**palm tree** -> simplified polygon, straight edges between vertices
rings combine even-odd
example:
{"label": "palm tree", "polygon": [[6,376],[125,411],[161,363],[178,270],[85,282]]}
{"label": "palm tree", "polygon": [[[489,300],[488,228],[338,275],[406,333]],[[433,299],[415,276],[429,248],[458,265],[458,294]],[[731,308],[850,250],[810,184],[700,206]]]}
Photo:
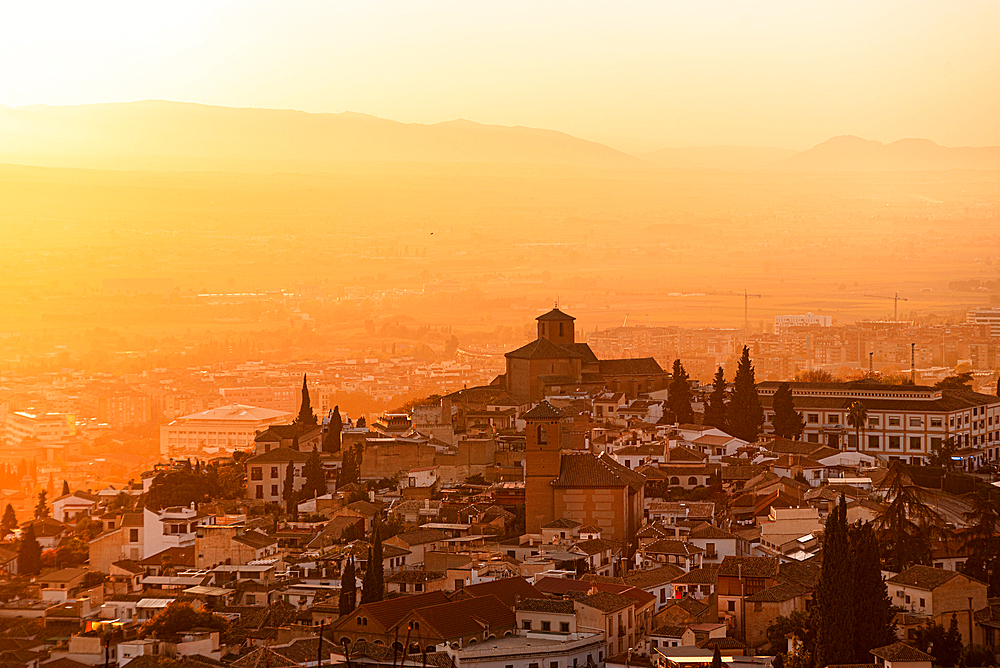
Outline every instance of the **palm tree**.
{"label": "palm tree", "polygon": [[921,500],[918,487],[913,484],[903,464],[897,459],[890,463],[885,475],[874,489],[882,498],[882,507],[875,519],[874,526],[883,548],[883,559],[886,569],[897,573],[914,564],[927,564],[930,560],[933,538],[940,532],[944,523],[940,515]]}
{"label": "palm tree", "polygon": [[859,401],[855,401],[850,405],[847,420],[849,425],[855,429],[858,445],[858,451],[864,450],[863,439],[865,426],[868,416],[868,412],[864,404]]}

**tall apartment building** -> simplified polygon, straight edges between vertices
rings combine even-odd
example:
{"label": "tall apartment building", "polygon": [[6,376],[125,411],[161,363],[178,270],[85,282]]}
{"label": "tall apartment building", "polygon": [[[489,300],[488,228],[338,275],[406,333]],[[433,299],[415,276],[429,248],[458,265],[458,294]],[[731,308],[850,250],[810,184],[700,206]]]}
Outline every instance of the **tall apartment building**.
{"label": "tall apartment building", "polygon": [[[910,464],[920,464],[945,438],[954,437],[961,448],[972,448],[976,452],[965,459],[976,464],[997,460],[1000,449],[1000,397],[963,390],[936,389],[931,387],[904,385],[883,385],[866,381],[842,383],[790,383],[795,409],[803,414],[804,424],[803,440],[846,450],[860,450],[886,460],[900,459]],[[780,384],[774,380],[757,384],[765,415],[764,432],[772,432],[772,397]],[[867,409],[867,422],[861,431],[860,448],[857,430],[848,424],[849,407],[857,400]]]}
{"label": "tall apartment building", "polygon": [[966,319],[967,324],[986,325],[990,327],[991,336],[996,337],[1000,337],[1000,308],[996,307],[982,307],[984,308],[970,309],[967,314]]}
{"label": "tall apartment building", "polygon": [[820,316],[809,313],[802,315],[787,315],[775,316],[774,321],[775,331],[780,331],[792,327],[832,327],[832,316]]}
{"label": "tall apartment building", "polygon": [[301,402],[301,386],[283,386],[228,387],[218,390],[228,404],[241,404],[290,413],[297,413]]}
{"label": "tall apartment building", "polygon": [[59,441],[75,434],[75,416],[58,413],[49,413],[22,411],[14,411],[6,413],[5,428],[5,446],[12,446],[20,444],[24,439],[31,438],[44,443]]}
{"label": "tall apartment building", "polygon": [[180,457],[188,455],[213,454],[227,455],[238,449],[251,449],[258,432],[272,425],[290,423],[294,417],[291,413],[238,404],[233,404],[180,417],[161,427],[160,439],[162,456]]}

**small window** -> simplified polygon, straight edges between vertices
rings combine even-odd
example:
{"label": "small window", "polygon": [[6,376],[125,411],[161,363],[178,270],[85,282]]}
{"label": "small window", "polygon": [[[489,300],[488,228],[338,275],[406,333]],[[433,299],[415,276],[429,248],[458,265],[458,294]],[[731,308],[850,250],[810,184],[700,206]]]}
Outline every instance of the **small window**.
{"label": "small window", "polygon": [[728,601],[728,611],[731,612],[735,612],[736,610],[736,602],[735,600],[732,600]]}
{"label": "small window", "polygon": [[570,631],[570,624],[567,622],[560,622],[560,632],[563,633],[569,633]]}
{"label": "small window", "polygon": [[888,436],[888,449],[893,449],[898,450],[901,446],[901,437],[897,436]]}
{"label": "small window", "polygon": [[921,417],[909,417],[909,427],[920,427],[923,423]]}
{"label": "small window", "polygon": [[818,423],[819,421],[819,415],[817,414],[807,414],[807,422],[810,423]]}
{"label": "small window", "polygon": [[548,621],[542,621],[541,624],[541,630],[544,631],[551,631],[551,623]]}
{"label": "small window", "polygon": [[920,598],[920,603],[919,603],[921,607],[925,607],[926,603],[924,598]]}
{"label": "small window", "polygon": [[522,623],[522,629],[525,630],[531,630],[532,626],[532,624],[530,620],[523,620]]}
{"label": "small window", "polygon": [[878,416],[869,416],[868,418],[868,422],[869,426],[879,426],[880,424],[880,417]]}
{"label": "small window", "polygon": [[840,420],[840,416],[836,414],[830,414],[832,415],[828,415],[828,424],[839,424]]}
{"label": "small window", "polygon": [[901,422],[901,421],[900,417],[896,416],[891,416],[888,418],[888,422],[889,426],[900,426]]}
{"label": "small window", "polygon": [[909,450],[920,450],[922,447],[922,439],[919,437],[909,437]]}
{"label": "small window", "polygon": [[[941,427],[943,424],[943,419],[939,417],[932,417],[930,421],[932,427]],[[989,419],[992,420],[992,418]]]}

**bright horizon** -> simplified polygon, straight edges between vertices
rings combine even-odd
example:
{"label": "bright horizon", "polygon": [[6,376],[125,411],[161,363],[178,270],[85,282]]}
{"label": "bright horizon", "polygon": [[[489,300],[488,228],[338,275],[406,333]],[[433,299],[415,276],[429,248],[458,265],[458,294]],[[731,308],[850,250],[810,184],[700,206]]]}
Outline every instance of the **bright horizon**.
{"label": "bright horizon", "polygon": [[165,7],[114,3],[93,7],[67,4],[54,16],[50,8],[23,4],[4,10],[0,57],[6,76],[0,87],[0,105],[68,105],[158,99],[232,107],[295,109],[312,113],[360,112],[404,123],[432,124],[462,118],[489,125],[526,126],[556,130],[631,152],[690,146],[772,146],[802,150],[838,135],[850,134],[887,143],[910,137],[926,138],[945,146],[1000,145],[1000,48],[995,38],[1000,2],[908,3],[888,1],[831,5],[782,1],[751,8],[730,1],[678,7],[646,3],[611,8],[592,4],[512,5],[502,10],[460,3],[413,4],[388,2],[344,6],[313,2],[182,3]]}

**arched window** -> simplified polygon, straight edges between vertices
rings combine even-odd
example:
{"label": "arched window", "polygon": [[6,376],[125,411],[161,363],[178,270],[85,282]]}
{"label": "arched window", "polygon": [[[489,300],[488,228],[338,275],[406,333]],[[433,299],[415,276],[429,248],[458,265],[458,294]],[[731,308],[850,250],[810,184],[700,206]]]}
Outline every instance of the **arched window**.
{"label": "arched window", "polygon": [[692,476],[688,478],[688,484],[693,486],[697,486],[698,485],[698,481],[696,477]]}
{"label": "arched window", "polygon": [[343,645],[349,645],[351,641],[350,640],[350,639],[346,637],[342,637],[340,640],[340,644]]}
{"label": "arched window", "polygon": [[675,476],[670,478],[670,485],[676,486],[681,484],[680,483],[679,478]]}
{"label": "arched window", "polygon": [[539,424],[537,430],[537,440],[539,444],[547,444],[547,425],[543,424]]}

